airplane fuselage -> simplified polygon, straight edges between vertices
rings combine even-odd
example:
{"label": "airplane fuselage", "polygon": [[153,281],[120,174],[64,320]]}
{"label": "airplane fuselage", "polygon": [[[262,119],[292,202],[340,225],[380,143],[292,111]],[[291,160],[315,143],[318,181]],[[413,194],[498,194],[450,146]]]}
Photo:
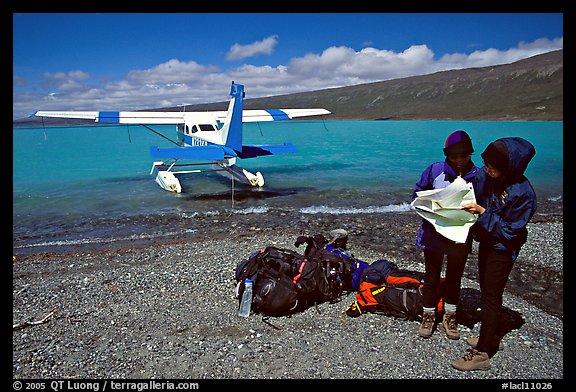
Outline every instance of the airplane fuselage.
{"label": "airplane fuselage", "polygon": [[224,145],[225,136],[221,129],[217,129],[217,123],[211,124],[201,124],[196,123],[192,124],[181,124],[177,125],[177,135],[178,145],[182,147],[196,147],[217,146],[224,151],[224,160],[220,162],[228,162],[230,158],[235,158],[237,155],[234,150]]}
{"label": "airplane fuselage", "polygon": [[223,145],[226,143],[226,135],[221,128],[214,116],[208,113],[198,116],[198,113],[187,115],[185,112],[184,117],[184,123],[177,124],[177,134],[178,144],[182,146],[205,146],[210,144]]}

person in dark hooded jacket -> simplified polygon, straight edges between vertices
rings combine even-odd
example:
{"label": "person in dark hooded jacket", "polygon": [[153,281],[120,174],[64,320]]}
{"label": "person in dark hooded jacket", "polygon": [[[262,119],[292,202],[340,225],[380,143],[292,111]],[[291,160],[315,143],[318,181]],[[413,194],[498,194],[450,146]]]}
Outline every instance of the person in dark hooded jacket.
{"label": "person in dark hooded jacket", "polygon": [[[471,251],[472,239],[471,234],[464,244],[454,242],[438,233],[431,223],[423,219],[418,231],[416,245],[424,251],[425,273],[423,291],[423,314],[421,324],[418,331],[419,336],[426,338],[431,337],[435,325],[437,298],[440,287],[440,281],[445,255],[446,257],[446,276],[443,296],[444,310],[442,325],[448,338],[455,340],[459,339],[459,334],[456,313],[460,295],[461,281],[468,255]],[[445,188],[449,185],[459,176],[469,183],[480,169],[472,163],[471,155],[474,151],[469,135],[464,130],[457,130],[447,137],[443,151],[446,156],[446,160],[433,163],[424,170],[419,181],[415,185],[412,196],[413,200],[419,191]]]}
{"label": "person in dark hooded jacket", "polygon": [[500,321],[502,314],[503,292],[512,268],[522,246],[527,240],[527,225],[537,209],[536,193],[524,173],[529,163],[536,153],[533,145],[525,139],[518,137],[508,137],[499,139],[489,144],[481,155],[484,160],[484,169],[477,174],[472,182],[476,198],[476,203],[463,205],[464,210],[479,215],[471,230],[474,240],[479,241],[478,262],[478,274],[481,293],[481,326],[479,336],[470,338],[466,341],[472,346],[466,355],[452,363],[453,367],[464,371],[490,368],[490,360],[501,347]]}

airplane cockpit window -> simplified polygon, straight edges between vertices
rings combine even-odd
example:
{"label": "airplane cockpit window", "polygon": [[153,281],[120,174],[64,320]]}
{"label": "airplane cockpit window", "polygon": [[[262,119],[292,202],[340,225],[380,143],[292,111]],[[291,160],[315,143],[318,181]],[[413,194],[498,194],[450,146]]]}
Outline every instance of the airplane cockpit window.
{"label": "airplane cockpit window", "polygon": [[198,128],[192,129],[192,132],[190,129],[189,125],[185,124],[178,124],[177,127],[178,132],[183,133],[186,135],[189,135],[194,132],[198,131]]}
{"label": "airplane cockpit window", "polygon": [[203,131],[214,131],[216,130],[212,124],[200,124],[200,129]]}
{"label": "airplane cockpit window", "polygon": [[199,130],[197,125],[194,125],[192,128],[192,133],[198,132]]}

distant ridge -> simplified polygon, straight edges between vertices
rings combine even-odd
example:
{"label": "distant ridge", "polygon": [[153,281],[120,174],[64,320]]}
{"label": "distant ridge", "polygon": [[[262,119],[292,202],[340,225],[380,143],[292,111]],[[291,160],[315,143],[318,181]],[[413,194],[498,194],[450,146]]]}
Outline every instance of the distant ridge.
{"label": "distant ridge", "polygon": [[246,100],[246,108],[287,107],[323,107],[334,113],[326,118],[334,119],[383,119],[478,120],[527,120],[558,121],[563,120],[563,49],[535,56],[509,64],[478,68],[472,68],[439,72],[431,74],[318,91]]}
{"label": "distant ridge", "polygon": [[[563,49],[535,56],[508,64],[476,68],[461,69],[344,87],[245,100],[245,109],[324,107],[332,112],[326,119],[408,120],[413,119],[442,120],[563,121]],[[227,110],[227,102],[187,105],[185,111]],[[88,124],[82,121],[44,118],[45,125]],[[14,126],[38,125],[42,122],[40,118],[28,118],[14,121]],[[147,110],[165,111],[182,111],[182,106]]]}

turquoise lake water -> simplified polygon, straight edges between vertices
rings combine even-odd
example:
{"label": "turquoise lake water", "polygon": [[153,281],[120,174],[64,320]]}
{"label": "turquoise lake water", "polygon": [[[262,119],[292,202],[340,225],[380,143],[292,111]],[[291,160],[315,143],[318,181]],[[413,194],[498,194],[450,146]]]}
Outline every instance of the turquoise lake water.
{"label": "turquoise lake water", "polygon": [[[501,137],[516,136],[525,138],[534,144],[537,153],[526,172],[540,199],[561,201],[563,197],[563,122],[409,121],[293,121],[244,124],[244,142],[256,144],[291,142],[299,148],[296,154],[269,156],[237,161],[239,165],[253,172],[261,171],[266,181],[263,189],[246,188],[236,183],[232,201],[231,181],[215,173],[209,172],[180,177],[184,193],[176,194],[162,190],[149,173],[153,160],[149,155],[149,145],[172,146],[167,142],[143,127],[137,125],[13,128],[13,233],[14,247],[29,247],[48,240],[58,243],[58,233],[67,232],[66,241],[79,241],[100,236],[110,231],[110,222],[114,222],[116,236],[123,235],[122,230],[137,231],[133,226],[124,227],[123,220],[130,219],[176,216],[192,218],[198,214],[238,213],[265,213],[271,209],[297,210],[304,214],[325,213],[384,213],[408,210],[412,188],[423,170],[432,162],[444,159],[442,149],[447,135],[458,129],[466,130],[471,137],[476,151],[472,157],[477,166],[482,166],[480,155],[489,142]],[[173,126],[153,127],[175,140],[176,134]]]}

